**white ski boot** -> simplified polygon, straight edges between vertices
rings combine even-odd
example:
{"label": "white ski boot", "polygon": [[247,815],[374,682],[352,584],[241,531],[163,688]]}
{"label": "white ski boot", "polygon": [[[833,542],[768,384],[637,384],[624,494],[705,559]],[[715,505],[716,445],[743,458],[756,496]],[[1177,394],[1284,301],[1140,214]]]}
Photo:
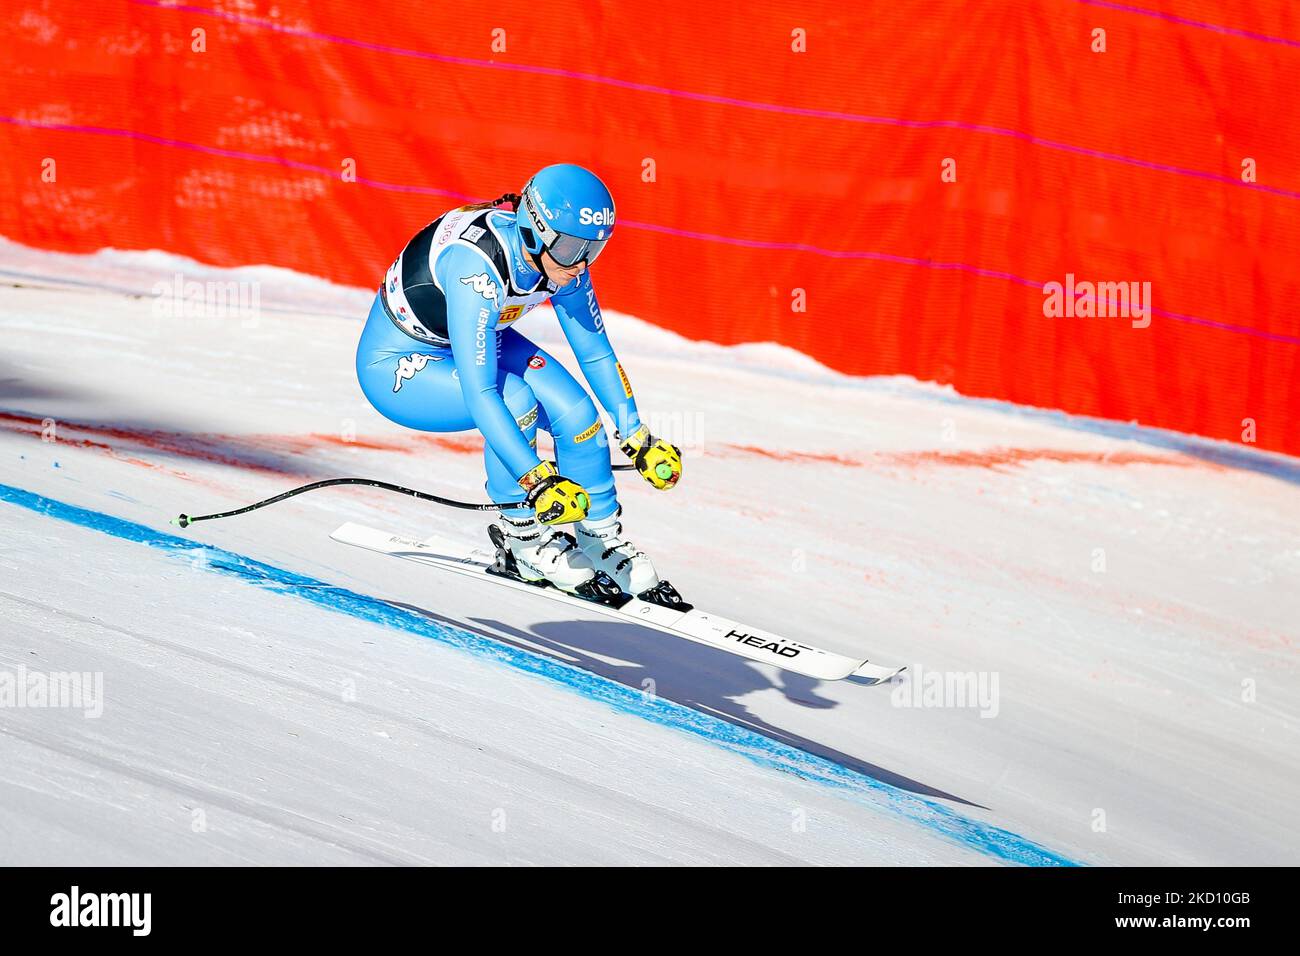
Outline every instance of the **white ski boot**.
{"label": "white ski boot", "polygon": [[516,578],[530,584],[552,585],[561,590],[589,600],[608,601],[622,596],[618,586],[594,567],[589,557],[580,549],[571,535],[539,522],[535,516],[512,517],[501,512],[497,522],[489,527],[489,535],[497,549],[497,560],[492,572]]}
{"label": "white ski boot", "polygon": [[605,572],[623,591],[649,602],[681,610],[690,610],[691,606],[685,603],[668,581],[661,581],[650,559],[634,545],[622,537],[622,526],[619,520],[622,510],[621,505],[613,514],[601,519],[585,519],[575,525],[576,540],[596,570]]}

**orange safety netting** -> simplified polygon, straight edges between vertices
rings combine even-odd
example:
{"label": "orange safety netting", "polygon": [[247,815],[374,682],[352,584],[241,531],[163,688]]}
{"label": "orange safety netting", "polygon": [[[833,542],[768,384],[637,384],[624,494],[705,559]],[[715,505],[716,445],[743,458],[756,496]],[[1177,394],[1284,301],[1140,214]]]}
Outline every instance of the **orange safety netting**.
{"label": "orange safety netting", "polygon": [[[603,302],[690,336],[725,343],[777,340],[850,374],[905,373],[955,386],[957,391],[1240,440],[1250,419],[1260,447],[1300,454],[1300,319],[1300,125],[1293,116],[1300,75],[1300,9],[1290,2],[1039,0],[765,4],[599,3],[199,0],[188,6],[142,0],[91,4],[17,1],[0,42],[1,234],[51,249],[162,248],[220,265],[268,263],[371,286],[408,237],[445,207],[518,189],[531,170],[558,160],[590,165],[612,186],[619,208],[618,235],[594,273]],[[1044,316],[1044,282],[1150,282],[1152,320]]]}

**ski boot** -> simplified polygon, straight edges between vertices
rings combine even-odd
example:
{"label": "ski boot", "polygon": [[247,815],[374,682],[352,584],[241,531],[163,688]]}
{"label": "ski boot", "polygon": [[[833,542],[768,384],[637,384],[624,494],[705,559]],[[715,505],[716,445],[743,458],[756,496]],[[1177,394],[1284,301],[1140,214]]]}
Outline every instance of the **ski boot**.
{"label": "ski boot", "polygon": [[488,533],[496,549],[496,561],[490,572],[539,586],[551,586],[584,599],[619,606],[627,601],[619,586],[606,574],[598,571],[571,535],[542,524],[531,514],[520,517],[513,517],[501,512],[497,523],[489,526]]}
{"label": "ski boot", "polygon": [[584,519],[575,525],[576,541],[594,568],[607,574],[624,591],[646,602],[684,612],[692,609],[669,582],[660,580],[650,559],[632,544],[622,537],[622,526],[619,520],[622,510],[621,505],[613,514],[601,519]]}

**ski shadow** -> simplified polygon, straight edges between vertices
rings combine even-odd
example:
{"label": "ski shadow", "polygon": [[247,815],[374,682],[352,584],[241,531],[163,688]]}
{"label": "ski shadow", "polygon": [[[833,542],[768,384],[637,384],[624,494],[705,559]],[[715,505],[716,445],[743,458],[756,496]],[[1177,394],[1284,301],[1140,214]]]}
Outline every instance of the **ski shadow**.
{"label": "ski shadow", "polygon": [[[747,729],[880,782],[928,798],[941,799],[970,807],[987,808],[828,746],[756,715],[740,700],[749,693],[774,688],[800,707],[831,709],[838,703],[817,694],[821,680],[781,670],[774,682],[743,658],[684,639],[674,638],[632,622],[577,620],[540,622],[527,631],[489,617],[469,617],[473,630],[517,648],[544,654],[640,692],[647,692]],[[412,604],[391,603],[455,627],[466,627],[468,620],[448,617]]]}

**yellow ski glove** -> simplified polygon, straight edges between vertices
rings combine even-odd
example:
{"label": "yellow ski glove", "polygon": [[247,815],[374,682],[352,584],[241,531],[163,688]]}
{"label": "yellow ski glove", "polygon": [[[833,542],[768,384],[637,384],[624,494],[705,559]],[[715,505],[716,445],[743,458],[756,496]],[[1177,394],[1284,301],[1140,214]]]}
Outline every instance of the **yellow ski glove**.
{"label": "yellow ski glove", "polygon": [[672,489],[682,476],[681,452],[679,448],[653,436],[646,425],[642,424],[633,434],[622,440],[621,447],[625,454],[631,459],[642,476],[655,487],[662,490]]}
{"label": "yellow ski glove", "polygon": [[581,485],[559,475],[554,462],[544,461],[519,479],[518,483],[527,493],[524,503],[535,510],[537,519],[547,525],[571,523],[586,519],[590,506],[589,497]]}

